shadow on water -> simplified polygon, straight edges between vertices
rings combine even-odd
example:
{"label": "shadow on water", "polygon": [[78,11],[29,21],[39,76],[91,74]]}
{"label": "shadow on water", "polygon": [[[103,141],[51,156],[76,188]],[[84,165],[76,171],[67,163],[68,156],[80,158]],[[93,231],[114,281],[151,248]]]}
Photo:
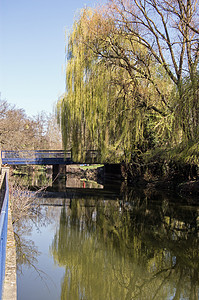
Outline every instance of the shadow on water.
{"label": "shadow on water", "polygon": [[[40,213],[34,221],[42,232],[41,223],[47,228],[49,219],[52,224],[56,215],[58,225],[49,243],[49,252],[56,266],[64,269],[64,274],[60,282],[60,299],[93,299],[130,299],[188,299],[197,300],[199,295],[199,210],[198,203],[192,199],[184,199],[174,195],[169,195],[152,190],[135,190],[124,185],[118,187],[118,182],[111,191],[107,186],[103,189],[64,189],[64,191],[55,192],[51,189],[44,194],[40,195],[39,200],[42,205]],[[37,253],[33,251],[32,255],[36,260]],[[17,265],[24,264],[19,259]],[[42,252],[42,248],[36,250]]]}

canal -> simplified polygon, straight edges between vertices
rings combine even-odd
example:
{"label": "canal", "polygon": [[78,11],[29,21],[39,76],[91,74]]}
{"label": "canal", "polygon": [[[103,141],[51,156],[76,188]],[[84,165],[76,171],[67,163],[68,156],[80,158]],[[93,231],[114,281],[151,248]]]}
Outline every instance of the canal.
{"label": "canal", "polygon": [[85,187],[84,191],[71,188],[55,191],[51,188],[48,192],[38,194],[36,199],[37,205],[34,213],[19,220],[15,225],[15,231],[17,250],[17,286],[18,300],[57,300],[62,299],[73,300],[86,299],[90,300],[157,299],[186,299],[199,300],[199,207],[196,199],[185,198],[151,190],[139,190],[127,187],[113,182],[105,191],[102,185],[95,185],[95,191],[89,184],[90,189],[81,181],[78,187]]}

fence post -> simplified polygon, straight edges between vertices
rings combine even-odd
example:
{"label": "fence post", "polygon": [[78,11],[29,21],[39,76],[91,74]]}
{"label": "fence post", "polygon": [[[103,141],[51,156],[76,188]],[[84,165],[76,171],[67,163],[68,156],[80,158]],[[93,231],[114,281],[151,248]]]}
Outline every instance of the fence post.
{"label": "fence post", "polygon": [[7,176],[7,182],[9,179],[9,175],[10,167],[1,167],[1,174],[3,179],[6,174]]}

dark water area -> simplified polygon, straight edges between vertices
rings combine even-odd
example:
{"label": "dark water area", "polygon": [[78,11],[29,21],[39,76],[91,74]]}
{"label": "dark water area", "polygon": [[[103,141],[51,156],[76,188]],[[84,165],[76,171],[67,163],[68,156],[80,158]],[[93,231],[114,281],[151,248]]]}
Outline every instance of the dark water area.
{"label": "dark water area", "polygon": [[43,193],[38,194],[37,201],[40,205],[36,214],[23,219],[16,225],[15,229],[18,236],[17,243],[17,286],[18,300],[50,300],[63,299],[71,300],[86,299],[90,300],[157,299],[199,299],[199,207],[197,199],[186,198],[155,191],[134,189],[113,181],[105,187],[98,185],[94,188],[90,182],[89,189],[81,182],[78,187],[71,187],[61,189],[61,185],[53,190],[52,186]]}

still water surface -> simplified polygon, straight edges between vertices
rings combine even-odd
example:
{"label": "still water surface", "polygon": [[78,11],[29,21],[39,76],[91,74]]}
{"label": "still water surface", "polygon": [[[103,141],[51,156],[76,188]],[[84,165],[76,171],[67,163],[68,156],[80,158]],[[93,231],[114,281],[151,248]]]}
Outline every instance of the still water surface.
{"label": "still water surface", "polygon": [[61,299],[73,300],[86,299],[90,300],[157,299],[186,299],[199,300],[199,208],[195,201],[144,191],[127,190],[108,196],[97,191],[92,195],[86,196],[67,197],[67,193],[61,194],[61,198],[53,196],[52,198],[37,198],[42,203],[36,216],[21,221],[17,228],[18,240],[17,246],[18,282],[18,300],[57,300]]}

